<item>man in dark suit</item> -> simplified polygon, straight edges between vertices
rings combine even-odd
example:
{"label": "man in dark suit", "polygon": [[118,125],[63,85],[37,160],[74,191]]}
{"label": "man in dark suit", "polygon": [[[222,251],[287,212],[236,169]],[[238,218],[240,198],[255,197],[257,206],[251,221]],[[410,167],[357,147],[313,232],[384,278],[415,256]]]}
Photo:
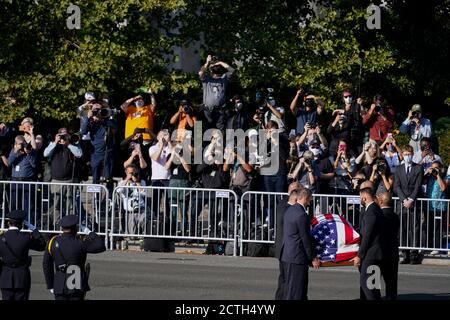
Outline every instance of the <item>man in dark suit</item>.
{"label": "man in dark suit", "polygon": [[[285,295],[285,277],[283,265],[281,261],[281,250],[283,239],[283,222],[285,213],[288,208],[296,203],[296,199],[292,202],[289,201],[289,197],[284,197],[277,206],[276,217],[276,226],[275,249],[275,256],[279,261],[279,270],[278,285],[277,290],[275,296],[275,300],[283,300]],[[293,190],[299,190],[303,188],[301,184],[297,182],[292,182],[288,188],[288,194],[290,195]]]}
{"label": "man in dark suit", "polygon": [[[47,287],[55,296],[55,300],[83,300],[85,296],[86,292],[90,290],[88,282],[88,271],[85,267],[87,253],[100,253],[106,251],[104,240],[95,233],[91,231],[84,240],[77,237],[77,232],[78,216],[72,215],[66,215],[60,221],[60,225],[63,231],[62,234],[54,237],[50,240],[45,251],[43,263],[43,269]],[[79,286],[77,286],[77,282],[74,277],[80,276]]]}
{"label": "man in dark suit", "polygon": [[42,252],[45,248],[45,241],[40,232],[31,225],[27,223],[28,229],[32,230],[32,233],[21,232],[22,226],[27,213],[21,210],[11,211],[7,216],[9,228],[1,238],[0,245],[0,253],[2,260],[3,267],[0,278],[0,286],[3,300],[28,300],[31,286],[31,279],[29,267],[31,266],[31,259],[28,255],[30,249]]}
{"label": "man in dark suit", "polygon": [[[408,145],[402,151],[404,163],[396,168],[394,179],[394,191],[399,198],[397,214],[401,215],[401,234],[400,245],[410,247],[420,247],[420,224],[421,214],[414,206],[416,198],[418,198],[423,178],[423,171],[422,166],[412,162],[413,152],[413,148]],[[418,250],[404,250],[402,259],[400,261],[401,264],[420,264],[420,258]]]}
{"label": "man in dark suit", "polygon": [[307,214],[306,208],[311,201],[312,197],[311,192],[307,189],[292,191],[289,201],[293,203],[295,201],[296,203],[288,208],[284,215],[283,234],[283,241],[281,251],[281,260],[283,264],[286,279],[285,300],[307,300],[308,282],[308,269],[311,262],[314,268],[319,268],[320,262],[318,258],[314,257],[312,240],[310,230],[310,220]]}
{"label": "man in dark suit", "polygon": [[397,296],[398,266],[399,256],[399,229],[400,221],[398,215],[393,210],[391,206],[392,200],[391,194],[388,191],[378,196],[379,203],[383,212],[384,222],[383,235],[384,259],[381,270],[386,286],[386,300],[396,300]]}
{"label": "man in dark suit", "polygon": [[360,189],[361,204],[366,208],[361,222],[360,231],[360,247],[357,256],[352,259],[355,266],[359,267],[360,275],[360,298],[363,300],[381,300],[381,266],[384,258],[383,251],[382,235],[383,231],[383,212],[375,202],[372,190],[368,188]]}

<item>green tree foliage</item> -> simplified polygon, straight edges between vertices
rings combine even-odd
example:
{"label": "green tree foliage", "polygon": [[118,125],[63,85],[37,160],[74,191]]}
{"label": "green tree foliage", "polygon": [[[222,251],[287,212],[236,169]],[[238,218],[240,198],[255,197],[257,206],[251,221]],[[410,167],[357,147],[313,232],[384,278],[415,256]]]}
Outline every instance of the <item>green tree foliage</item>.
{"label": "green tree foliage", "polygon": [[[9,0],[0,3],[0,42],[0,98],[2,120],[10,120],[28,113],[60,119],[69,119],[75,116],[74,108],[86,90],[126,98],[126,94],[143,85],[152,85],[158,92],[188,94],[199,100],[199,82],[196,75],[166,68],[175,58],[174,47],[188,45],[197,39],[202,43],[201,58],[212,52],[237,67],[235,82],[253,96],[254,88],[262,83],[270,83],[276,86],[281,97],[289,102],[294,88],[301,84],[309,85],[317,95],[324,97],[328,109],[339,103],[342,89],[348,86],[370,97],[376,92],[381,92],[403,108],[430,97],[429,105],[437,108],[450,100],[449,36],[450,20],[450,0],[432,0],[426,1],[386,0],[381,12],[381,30],[369,30],[366,25],[368,1],[341,0],[329,1],[283,0],[139,0],[105,1],[81,0],[72,2],[81,8],[81,30],[69,30],[66,26],[68,0],[59,1],[43,0]],[[13,105],[3,98],[14,96],[18,103]],[[127,19],[127,26],[118,25]]]}
{"label": "green tree foliage", "polygon": [[118,94],[135,90],[142,85],[152,85],[157,91],[168,87],[172,90],[185,90],[189,86],[199,85],[187,76],[178,72],[166,70],[166,65],[170,61],[173,46],[177,44],[177,37],[172,37],[170,13],[185,4],[180,0],[148,0],[96,1],[88,0],[72,1],[81,8],[81,29],[70,30],[66,25],[66,20],[71,14],[66,11],[71,2],[67,0],[61,1],[41,0],[37,1],[22,0],[7,2],[3,1],[0,5],[2,28],[0,32],[1,43],[0,52],[0,94],[3,98],[11,96],[18,101],[14,105],[5,100],[1,101],[1,117],[3,121],[10,121],[27,113],[39,117],[50,117],[58,119],[69,119],[75,116],[75,107],[86,90],[102,95]]}

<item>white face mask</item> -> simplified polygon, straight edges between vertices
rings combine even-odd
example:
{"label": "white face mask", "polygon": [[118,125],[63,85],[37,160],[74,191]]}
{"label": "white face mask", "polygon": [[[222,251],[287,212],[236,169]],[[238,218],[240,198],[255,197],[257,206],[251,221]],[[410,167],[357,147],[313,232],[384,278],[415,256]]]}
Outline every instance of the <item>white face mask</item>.
{"label": "white face mask", "polygon": [[144,105],[144,101],[142,100],[137,100],[135,103],[136,107],[143,107]]}
{"label": "white face mask", "polygon": [[320,153],[320,148],[309,148],[310,152],[311,151],[316,158]]}
{"label": "white face mask", "polygon": [[412,156],[410,155],[405,155],[404,158],[404,160],[406,164],[410,164],[412,160]]}
{"label": "white face mask", "polygon": [[352,97],[346,97],[345,96],[344,101],[346,104],[351,104],[352,102]]}

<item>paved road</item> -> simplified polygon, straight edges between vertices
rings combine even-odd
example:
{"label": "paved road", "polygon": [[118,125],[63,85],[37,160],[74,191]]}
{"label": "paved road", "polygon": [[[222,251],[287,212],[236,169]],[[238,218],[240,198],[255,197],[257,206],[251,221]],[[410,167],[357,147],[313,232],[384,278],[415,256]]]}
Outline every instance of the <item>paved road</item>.
{"label": "paved road", "polygon": [[[93,289],[88,295],[88,299],[254,299],[261,300],[272,299],[276,288],[278,272],[277,260],[270,258],[231,257],[221,256],[208,256],[195,254],[128,252],[115,251],[90,256],[91,270],[91,285]],[[450,268],[446,266],[409,266],[400,266],[399,283],[399,299],[450,299]],[[309,295],[310,299],[355,299],[359,297],[358,272],[353,267],[334,267],[310,271],[310,284]],[[42,256],[35,254],[33,258],[31,299],[53,299],[45,288],[44,278],[42,272]]]}

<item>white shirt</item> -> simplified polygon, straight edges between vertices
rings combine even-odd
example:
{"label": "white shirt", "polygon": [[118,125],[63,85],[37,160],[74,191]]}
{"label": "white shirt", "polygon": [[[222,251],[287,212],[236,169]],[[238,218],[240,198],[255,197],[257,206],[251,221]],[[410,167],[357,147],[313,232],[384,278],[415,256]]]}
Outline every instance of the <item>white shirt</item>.
{"label": "white shirt", "polygon": [[284,116],[285,112],[284,107],[278,106],[275,107],[275,109],[281,113],[282,117],[281,119],[280,119],[273,114],[273,112],[269,110],[264,115],[265,123],[267,123],[269,121],[273,121],[277,123],[278,127],[280,130],[280,132],[284,132],[285,131]]}
{"label": "white shirt", "polygon": [[303,204],[299,203],[303,208],[306,213],[307,213],[307,209],[306,208]]}
{"label": "white shirt", "polygon": [[369,203],[365,208],[367,210],[371,204],[376,203],[373,201]]}
{"label": "white shirt", "polygon": [[165,180],[170,179],[171,174],[170,170],[166,170],[164,166],[169,158],[170,153],[170,149],[169,145],[164,146],[159,158],[156,161],[151,158],[151,155],[159,151],[159,145],[155,145],[151,147],[150,146],[149,153],[151,159],[152,171],[151,181],[152,180]]}

